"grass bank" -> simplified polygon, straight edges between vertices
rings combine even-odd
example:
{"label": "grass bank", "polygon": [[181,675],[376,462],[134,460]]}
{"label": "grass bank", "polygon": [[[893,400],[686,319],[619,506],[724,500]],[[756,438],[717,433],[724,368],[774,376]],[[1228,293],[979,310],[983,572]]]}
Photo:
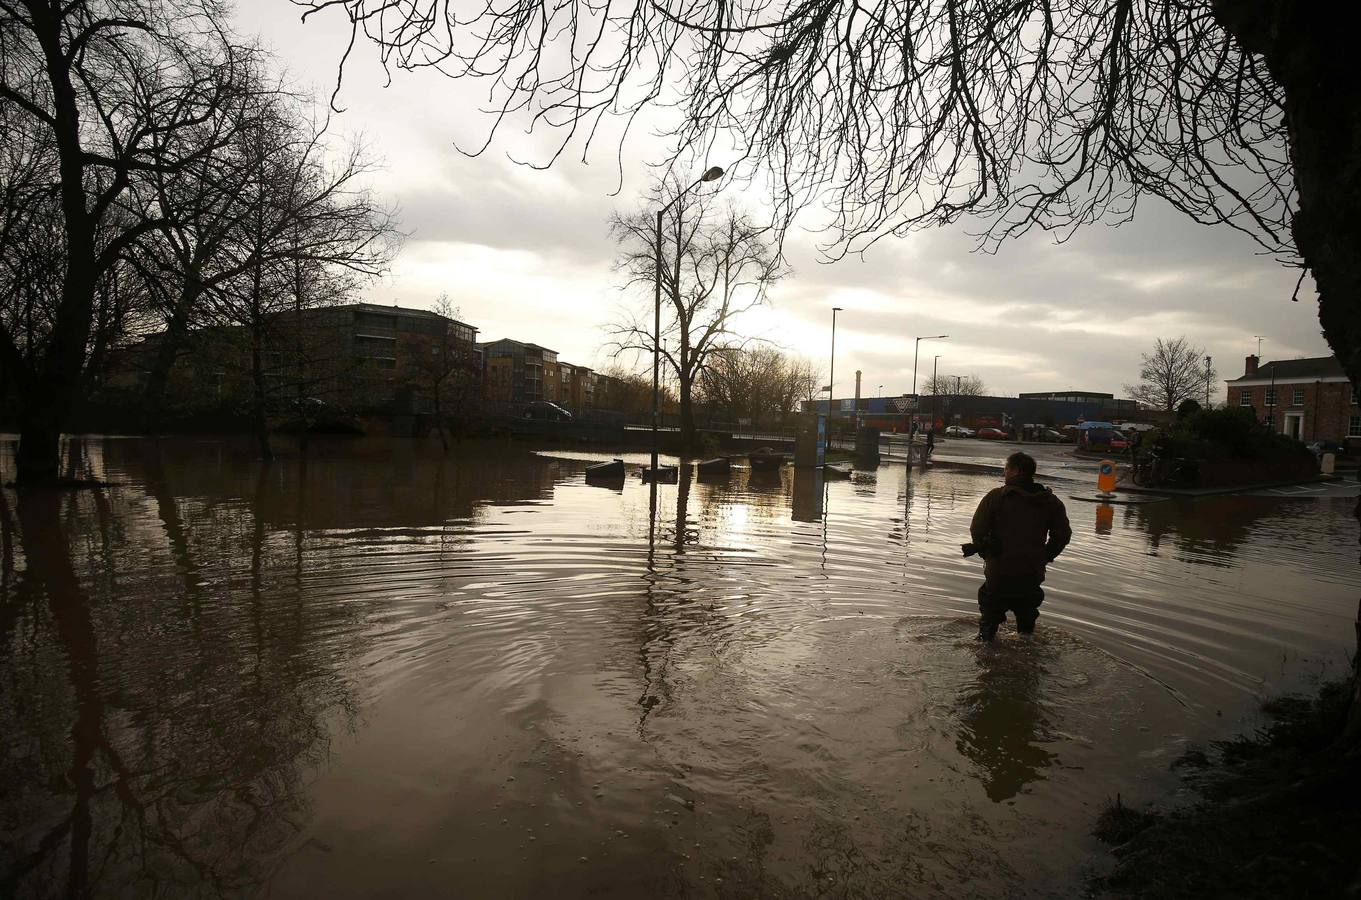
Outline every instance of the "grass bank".
{"label": "grass bank", "polygon": [[1263,705],[1269,723],[1256,734],[1213,744],[1208,751],[1190,751],[1175,763],[1196,799],[1185,808],[1163,813],[1130,809],[1115,799],[1101,815],[1094,834],[1112,845],[1118,863],[1113,872],[1093,883],[1092,895],[1111,898],[1213,898],[1361,897],[1361,756],[1354,747],[1347,753],[1332,744],[1346,706],[1347,685],[1330,682],[1313,697],[1288,696]]}

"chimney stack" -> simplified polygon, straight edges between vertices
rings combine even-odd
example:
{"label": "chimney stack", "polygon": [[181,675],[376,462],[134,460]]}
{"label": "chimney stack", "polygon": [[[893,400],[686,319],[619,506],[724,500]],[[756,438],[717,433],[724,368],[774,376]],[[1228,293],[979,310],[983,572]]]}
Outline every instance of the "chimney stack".
{"label": "chimney stack", "polygon": [[1259,362],[1259,357],[1255,355],[1248,355],[1245,360],[1245,375],[1252,375],[1257,371]]}
{"label": "chimney stack", "polygon": [[859,410],[859,401],[861,397],[861,388],[862,370],[856,370],[855,377],[855,392],[854,396],[855,402],[855,408]]}

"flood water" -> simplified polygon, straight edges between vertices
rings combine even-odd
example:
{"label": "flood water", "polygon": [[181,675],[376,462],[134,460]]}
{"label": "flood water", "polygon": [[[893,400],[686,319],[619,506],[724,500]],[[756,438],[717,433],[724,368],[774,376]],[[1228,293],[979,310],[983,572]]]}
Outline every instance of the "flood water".
{"label": "flood water", "polygon": [[980,563],[959,557],[973,509],[998,476],[962,469],[885,467],[847,481],[737,471],[715,484],[687,478],[652,493],[635,479],[606,488],[583,483],[591,453],[536,454],[501,444],[463,447],[447,456],[398,442],[354,441],[262,466],[245,443],[111,439],[72,442],[72,462],[112,485],[99,491],[0,493],[0,896],[665,897],[1055,896],[1076,893],[1106,857],[1089,832],[1104,800],[1176,802],[1170,764],[1185,748],[1253,728],[1259,699],[1343,670],[1358,587],[1352,500],[1230,497],[1102,509],[1067,497],[1090,486],[1052,480],[1070,510],[1075,541],[1050,571],[1037,637],[973,644]]}

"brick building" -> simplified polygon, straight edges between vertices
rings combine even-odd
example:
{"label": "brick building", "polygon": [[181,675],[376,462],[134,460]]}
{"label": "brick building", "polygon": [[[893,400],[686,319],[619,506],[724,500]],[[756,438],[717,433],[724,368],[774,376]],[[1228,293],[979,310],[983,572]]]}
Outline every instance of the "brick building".
{"label": "brick building", "polygon": [[1227,404],[1231,407],[1250,408],[1261,423],[1271,425],[1274,430],[1305,442],[1320,441],[1345,442],[1352,446],[1361,446],[1361,408],[1357,402],[1357,394],[1338,361],[1333,357],[1273,361],[1259,366],[1258,356],[1246,356],[1244,376],[1227,381]]}
{"label": "brick building", "polygon": [[[242,407],[252,395],[253,345],[258,339],[262,380],[268,409],[279,414],[290,414],[300,402],[320,402],[340,412],[429,413],[434,379],[441,379],[448,399],[452,381],[475,384],[481,373],[474,326],[426,310],[362,303],[281,312],[268,317],[257,334],[240,325],[203,328],[188,335],[170,373],[167,389],[167,405],[182,410]],[[119,391],[141,393],[161,335],[151,335],[122,354],[105,385]]]}
{"label": "brick building", "polygon": [[484,383],[488,400],[505,403],[522,404],[551,398],[545,395],[545,380],[557,377],[557,352],[539,345],[506,338],[479,345],[482,352],[486,374]]}
{"label": "brick building", "polygon": [[590,368],[559,361],[557,352],[536,344],[507,339],[501,339],[480,345],[483,355],[485,396],[489,401],[516,406],[540,400],[553,402],[576,413],[595,407],[596,376]]}

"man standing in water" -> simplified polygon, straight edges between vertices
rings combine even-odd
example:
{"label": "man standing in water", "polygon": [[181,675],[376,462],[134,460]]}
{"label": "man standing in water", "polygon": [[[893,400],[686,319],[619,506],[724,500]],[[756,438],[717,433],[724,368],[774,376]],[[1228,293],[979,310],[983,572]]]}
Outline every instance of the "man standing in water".
{"label": "man standing in water", "polygon": [[1010,609],[1015,615],[1018,633],[1032,634],[1044,596],[1041,585],[1044,580],[1046,565],[1057,557],[1069,542],[1072,534],[1063,503],[1047,488],[1034,482],[1036,461],[1025,452],[1015,452],[1007,458],[1004,473],[1005,485],[989,492],[980,503],[973,517],[970,528],[972,538],[985,560],[985,582],[978,591],[980,614],[978,641],[992,641]]}

